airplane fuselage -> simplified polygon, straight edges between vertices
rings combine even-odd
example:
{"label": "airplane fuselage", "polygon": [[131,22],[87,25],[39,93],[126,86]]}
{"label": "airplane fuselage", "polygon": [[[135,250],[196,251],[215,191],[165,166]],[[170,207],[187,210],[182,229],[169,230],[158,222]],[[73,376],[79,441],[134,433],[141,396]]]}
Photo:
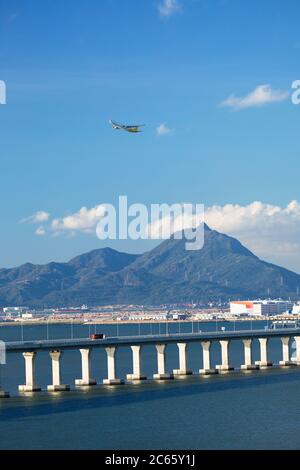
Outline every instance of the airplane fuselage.
{"label": "airplane fuselage", "polygon": [[119,124],[111,120],[109,121],[113,129],[119,130],[123,130],[130,133],[136,133],[143,132],[139,129],[140,127],[140,125],[135,125],[131,126]]}

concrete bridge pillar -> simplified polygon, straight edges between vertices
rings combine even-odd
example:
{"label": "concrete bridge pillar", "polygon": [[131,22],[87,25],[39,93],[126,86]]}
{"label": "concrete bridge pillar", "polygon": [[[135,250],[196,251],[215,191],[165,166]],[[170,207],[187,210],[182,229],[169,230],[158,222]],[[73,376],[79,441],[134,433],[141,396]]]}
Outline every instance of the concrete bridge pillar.
{"label": "concrete bridge pillar", "polygon": [[177,343],[178,348],[179,352],[179,369],[174,369],[173,372],[174,375],[181,376],[191,375],[192,371],[187,369],[187,343]]}
{"label": "concrete bridge pillar", "polygon": [[125,382],[123,380],[116,378],[115,358],[115,354],[117,349],[117,346],[111,346],[106,348],[105,348],[107,355],[107,360],[108,378],[103,380],[103,383],[107,385],[117,385],[122,384]]}
{"label": "concrete bridge pillar", "polygon": [[35,364],[36,352],[25,352],[24,351],[23,356],[25,360],[25,385],[19,385],[18,389],[22,392],[34,392],[39,391],[42,389],[41,388],[37,386],[36,382],[35,373]]}
{"label": "concrete bridge pillar", "polygon": [[60,360],[60,359],[63,353],[62,351],[52,351],[49,353],[52,361],[52,384],[47,386],[47,390],[50,391],[54,392],[59,391],[66,391],[70,390],[70,386],[61,384]]}
{"label": "concrete bridge pillar", "polygon": [[290,337],[283,337],[281,338],[282,344],[282,359],[279,363],[279,365],[283,366],[287,366],[296,365],[290,360],[289,345]]}
{"label": "concrete bridge pillar", "polygon": [[91,351],[90,347],[85,349],[80,349],[82,365],[82,379],[76,379],[75,381],[75,385],[80,386],[89,386],[96,385],[96,380],[91,378],[90,369],[90,355]]}
{"label": "concrete bridge pillar", "polygon": [[142,346],[138,345],[133,345],[135,346],[131,346],[133,361],[133,373],[126,376],[127,380],[137,381],[142,380],[146,380],[147,378],[146,376],[142,374],[141,369],[141,363],[142,365],[141,356]]}
{"label": "concrete bridge pillar", "polygon": [[294,339],[295,339],[296,347],[296,359],[295,363],[296,365],[300,365],[300,336],[295,336]]}
{"label": "concrete bridge pillar", "polygon": [[166,345],[164,344],[158,344],[154,347],[156,347],[157,353],[157,358],[158,370],[157,374],[154,374],[153,377],[154,379],[161,380],[173,379],[173,374],[166,373],[165,370],[165,351]]}
{"label": "concrete bridge pillar", "polygon": [[256,364],[252,363],[252,340],[247,338],[245,339],[243,339],[244,349],[244,354],[245,362],[241,367],[242,370],[254,370],[259,368],[260,367]]}
{"label": "concrete bridge pillar", "polygon": [[6,347],[4,343],[5,342],[0,341],[0,398],[5,398],[9,397],[9,393],[4,391],[1,386],[1,380],[2,366],[6,364]]}
{"label": "concrete bridge pillar", "polygon": [[[1,386],[1,351],[0,354],[0,400],[1,398],[5,398],[9,397],[9,392],[4,391]],[[4,364],[3,362],[2,364]]]}
{"label": "concrete bridge pillar", "polygon": [[260,360],[254,362],[260,367],[258,368],[263,369],[272,366],[272,362],[268,361],[268,338],[259,338],[260,348]]}
{"label": "concrete bridge pillar", "polygon": [[234,368],[230,365],[229,360],[229,349],[230,341],[228,340],[220,340],[221,350],[222,365],[217,365],[216,368],[217,368],[219,372],[227,372],[233,370]]}
{"label": "concrete bridge pillar", "polygon": [[211,369],[210,356],[210,350],[211,342],[209,341],[204,341],[202,342],[201,342],[203,353],[203,369],[200,369],[199,372],[202,375],[209,375],[216,374],[219,372],[215,369]]}

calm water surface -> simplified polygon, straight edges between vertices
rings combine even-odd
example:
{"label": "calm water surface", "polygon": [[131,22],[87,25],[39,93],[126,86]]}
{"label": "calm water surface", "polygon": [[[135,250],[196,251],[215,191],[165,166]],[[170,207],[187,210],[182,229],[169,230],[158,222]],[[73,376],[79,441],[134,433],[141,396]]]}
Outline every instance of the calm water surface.
{"label": "calm water surface", "polygon": [[[266,371],[243,372],[206,378],[197,376],[160,383],[150,381],[141,384],[112,387],[97,386],[84,391],[50,394],[43,392],[32,395],[17,395],[17,385],[24,383],[24,360],[21,354],[7,354],[7,365],[2,368],[2,387],[11,392],[11,399],[0,400],[0,448],[6,449],[234,449],[300,449],[300,370],[296,368],[281,370],[276,368]],[[70,325],[27,326],[0,327],[0,339],[9,340],[78,337],[83,337],[94,331],[94,327]],[[82,375],[79,351],[66,351],[62,359],[62,382],[72,385]],[[250,329],[252,324],[244,322],[240,324],[169,324],[169,332],[183,331],[214,330],[224,325],[227,329]],[[51,383],[51,362],[47,353],[39,353],[37,357],[37,379],[42,388]],[[106,377],[106,358],[103,350],[94,350],[92,360],[92,373],[99,383]],[[129,348],[119,348],[117,355],[117,373],[120,378],[124,378],[126,373],[131,372],[131,352]],[[156,370],[156,355],[153,345],[143,348],[143,370],[149,378]],[[116,326],[98,326],[97,330],[112,336],[119,335],[138,334],[138,325],[122,325],[117,332]],[[189,347],[189,367],[195,372],[202,367],[202,353],[200,344],[194,344]],[[238,368],[243,360],[243,345],[238,341],[231,343],[231,362]],[[178,368],[178,354],[176,344],[167,347],[167,370]],[[276,364],[281,358],[280,340],[274,339],[269,343],[270,359]],[[140,334],[164,333],[166,325],[142,325]],[[212,345],[212,364],[220,363],[220,351],[217,343]],[[259,358],[258,342],[254,340],[253,347],[254,361]],[[252,328],[262,327],[266,324],[254,322]]]}

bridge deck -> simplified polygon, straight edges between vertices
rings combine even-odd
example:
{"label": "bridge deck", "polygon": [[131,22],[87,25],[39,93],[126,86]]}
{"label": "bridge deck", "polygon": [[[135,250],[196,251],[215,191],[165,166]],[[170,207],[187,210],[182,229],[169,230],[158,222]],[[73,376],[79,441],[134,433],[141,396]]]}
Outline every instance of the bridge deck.
{"label": "bridge deck", "polygon": [[166,344],[181,342],[188,342],[186,343],[205,341],[234,340],[241,340],[247,338],[255,339],[258,338],[273,338],[287,336],[289,337],[300,336],[300,328],[285,328],[274,330],[253,330],[214,332],[205,332],[181,334],[135,336],[109,337],[98,340],[93,340],[89,338],[67,339],[45,340],[39,340],[19,342],[6,342],[6,352],[31,351],[45,350],[43,351],[87,348],[95,348],[111,346],[151,345],[163,343]]}

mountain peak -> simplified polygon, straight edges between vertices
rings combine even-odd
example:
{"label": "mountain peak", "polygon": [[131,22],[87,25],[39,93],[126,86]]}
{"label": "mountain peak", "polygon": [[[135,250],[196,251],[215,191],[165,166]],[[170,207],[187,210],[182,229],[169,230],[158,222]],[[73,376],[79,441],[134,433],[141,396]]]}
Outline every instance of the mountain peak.
{"label": "mountain peak", "polygon": [[125,253],[120,252],[109,247],[104,248],[96,249],[81,255],[79,255],[72,259],[68,263],[69,265],[78,268],[84,268],[93,269],[97,268],[108,272],[112,272],[117,271],[122,269],[126,266],[130,264],[136,259],[138,255],[131,254]]}

